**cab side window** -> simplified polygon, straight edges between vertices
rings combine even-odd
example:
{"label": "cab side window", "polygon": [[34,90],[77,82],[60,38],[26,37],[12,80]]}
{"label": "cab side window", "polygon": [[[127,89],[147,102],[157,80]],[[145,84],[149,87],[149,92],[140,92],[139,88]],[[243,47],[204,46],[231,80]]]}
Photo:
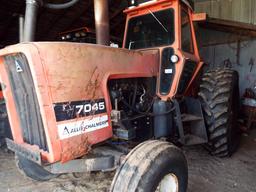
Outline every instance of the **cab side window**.
{"label": "cab side window", "polygon": [[189,14],[183,9],[182,8],[181,17],[181,42],[182,50],[185,52],[191,53],[193,54],[194,52],[192,36],[191,32],[191,28]]}

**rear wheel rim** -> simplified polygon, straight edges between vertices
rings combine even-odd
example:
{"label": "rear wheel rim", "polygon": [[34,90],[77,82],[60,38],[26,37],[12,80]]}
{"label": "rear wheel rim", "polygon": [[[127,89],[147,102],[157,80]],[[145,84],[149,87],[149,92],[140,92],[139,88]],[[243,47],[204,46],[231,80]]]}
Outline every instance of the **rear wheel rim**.
{"label": "rear wheel rim", "polygon": [[179,190],[179,184],[177,176],[173,174],[169,174],[165,176],[160,182],[158,187],[157,188],[156,192],[178,192]]}

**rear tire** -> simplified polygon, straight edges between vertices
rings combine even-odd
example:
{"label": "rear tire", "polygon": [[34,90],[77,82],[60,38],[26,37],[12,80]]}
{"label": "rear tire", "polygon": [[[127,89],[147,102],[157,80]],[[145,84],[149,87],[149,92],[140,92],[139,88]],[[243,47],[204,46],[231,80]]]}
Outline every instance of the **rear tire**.
{"label": "rear tire", "polygon": [[188,179],[188,173],[187,162],[185,157],[181,150],[173,145],[167,142],[158,141],[154,140],[155,141],[147,141],[139,145],[135,148],[127,155],[119,169],[118,169],[112,182],[111,188],[110,192],[153,192],[158,191],[159,187],[166,187],[164,188],[171,192],[186,192]]}
{"label": "rear tire", "polygon": [[47,181],[54,178],[58,177],[58,175],[57,174],[53,174],[49,172],[39,165],[21,156],[17,156],[16,154],[15,158],[16,160],[16,164],[18,168],[22,175],[26,176],[34,180],[41,181]]}
{"label": "rear tire", "polygon": [[220,157],[224,157],[231,156],[237,149],[239,145],[240,137],[240,133],[238,128],[237,123],[239,104],[239,97],[238,74],[236,71],[229,69],[218,68],[207,72],[203,75],[202,82],[200,88],[199,96],[202,103],[205,119],[208,134],[209,142],[207,148],[211,154]]}

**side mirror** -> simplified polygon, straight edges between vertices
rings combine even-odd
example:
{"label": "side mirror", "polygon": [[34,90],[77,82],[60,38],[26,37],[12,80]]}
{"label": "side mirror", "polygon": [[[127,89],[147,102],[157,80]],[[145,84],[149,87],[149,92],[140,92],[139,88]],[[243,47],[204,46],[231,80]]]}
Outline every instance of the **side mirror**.
{"label": "side mirror", "polygon": [[202,21],[206,21],[207,19],[207,14],[205,13],[193,13],[192,16],[192,21],[195,22]]}

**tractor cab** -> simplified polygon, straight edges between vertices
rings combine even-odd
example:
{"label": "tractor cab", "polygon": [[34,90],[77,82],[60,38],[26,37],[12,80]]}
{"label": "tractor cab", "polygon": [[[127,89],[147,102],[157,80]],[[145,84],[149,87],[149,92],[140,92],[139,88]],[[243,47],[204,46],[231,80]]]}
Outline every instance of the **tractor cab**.
{"label": "tractor cab", "polygon": [[159,63],[160,65],[158,81],[158,96],[165,100],[172,97],[177,94],[182,95],[189,90],[189,86],[195,76],[201,67],[200,59],[193,25],[193,18],[195,18],[192,8],[187,0],[158,0],[156,1],[132,1],[133,3],[131,7],[126,10],[127,18],[123,47],[130,50],[137,50],[158,49],[160,57]]}

